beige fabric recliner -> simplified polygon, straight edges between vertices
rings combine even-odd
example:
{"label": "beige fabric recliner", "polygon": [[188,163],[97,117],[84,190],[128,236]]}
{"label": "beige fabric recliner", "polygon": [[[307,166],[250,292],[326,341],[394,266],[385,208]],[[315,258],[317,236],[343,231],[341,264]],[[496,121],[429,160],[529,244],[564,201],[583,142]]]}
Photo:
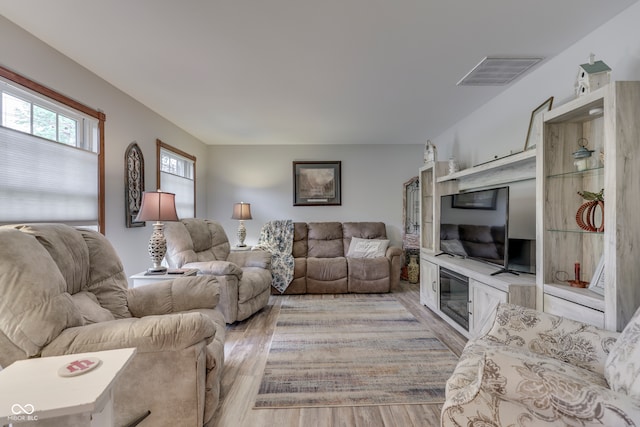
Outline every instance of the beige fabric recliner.
{"label": "beige fabric recliner", "polygon": [[226,233],[218,221],[191,218],[165,224],[165,234],[167,245],[166,260],[170,268],[196,268],[204,275],[212,275],[216,277],[220,286],[220,302],[219,307],[223,314],[227,323],[232,323],[246,319],[267,305],[270,293],[272,278],[270,269],[271,257],[270,253],[261,250],[232,252]]}
{"label": "beige fabric recliner", "polygon": [[[136,354],[114,386],[115,426],[127,425],[150,409],[151,413],[144,421],[145,425],[164,426],[201,426],[210,422],[218,406],[221,374],[223,369],[225,326],[222,314],[216,307],[219,300],[219,286],[214,277],[185,277],[130,290],[121,262],[107,238],[94,231],[77,229],[57,224],[0,226],[0,365],[5,367],[21,359],[136,347]],[[86,419],[75,416],[38,421],[37,425],[71,426],[86,425]]]}

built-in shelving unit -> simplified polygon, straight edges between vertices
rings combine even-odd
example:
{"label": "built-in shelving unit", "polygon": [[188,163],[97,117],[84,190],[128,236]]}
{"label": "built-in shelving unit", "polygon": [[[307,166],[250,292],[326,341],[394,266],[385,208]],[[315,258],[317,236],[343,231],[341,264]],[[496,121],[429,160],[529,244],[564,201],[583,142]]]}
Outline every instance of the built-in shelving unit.
{"label": "built-in shelving unit", "polygon": [[447,162],[438,161],[425,164],[419,171],[420,199],[420,217],[421,221],[420,234],[420,249],[433,252],[439,247],[439,224],[437,215],[440,209],[440,196],[443,191],[455,191],[455,182],[450,183],[443,185],[438,185],[437,181],[437,177],[443,175],[447,167]]}
{"label": "built-in shelving unit", "polygon": [[[439,270],[445,266],[470,277],[469,313],[474,326],[472,311],[490,301],[511,300],[518,294],[520,301],[545,311],[582,321],[611,330],[622,330],[640,305],[640,264],[637,251],[640,246],[640,169],[640,82],[615,82],[544,113],[543,130],[535,149],[515,154],[451,174],[446,174],[446,164],[442,162],[429,164],[420,169],[421,207],[421,302],[443,316],[438,306],[440,293]],[[506,277],[507,287],[501,285],[504,277],[496,281],[466,260],[452,260],[435,256],[439,246],[438,220],[440,196],[474,188],[495,186],[533,178],[536,180],[536,227],[537,267],[535,281],[535,303],[525,297],[528,284]],[[576,222],[577,211],[584,201],[578,191],[597,192],[604,188],[604,232],[592,232],[581,229]],[[604,295],[588,289],[572,287],[568,281],[574,279],[575,264],[579,262],[583,281],[591,281],[602,258],[604,265]],[[572,154],[580,148],[581,138],[587,138],[587,148],[594,151],[588,167],[578,171]],[[525,290],[512,295],[512,288]]]}
{"label": "built-in shelving unit", "polygon": [[441,176],[437,180],[438,184],[454,180],[458,181],[458,190],[462,191],[468,189],[489,186],[535,178],[536,174],[536,149],[532,149],[514,154],[450,174]]}
{"label": "built-in shelving unit", "polygon": [[[640,246],[640,228],[636,219],[640,211],[640,142],[640,122],[636,119],[640,106],[640,82],[615,82],[544,113],[542,140],[538,142],[536,179],[538,199],[537,226],[537,295],[536,302],[538,309],[572,318],[612,330],[622,330],[640,303],[640,287],[636,284],[640,274],[640,264],[634,251]],[[597,192],[604,188],[604,232],[591,232],[581,229],[576,223],[576,213],[584,201],[578,191]],[[605,264],[605,285],[604,296],[585,288],[570,287],[568,280],[574,279],[574,265],[580,262],[581,280],[590,282],[602,256]],[[586,138],[589,149],[594,151],[588,168],[577,171],[572,153],[578,150],[580,138]]]}
{"label": "built-in shelving unit", "polygon": [[[433,162],[426,164],[419,171],[421,203],[421,221],[420,302],[438,314],[453,327],[467,337],[475,334],[498,303],[507,302],[530,307],[535,307],[536,294],[535,277],[531,275],[515,275],[507,273],[491,275],[499,271],[498,267],[472,260],[445,255],[438,256],[440,241],[439,217],[441,195],[457,193],[461,190],[513,182],[535,177],[535,150],[531,150],[445,176],[449,162]],[[450,290],[450,285],[445,278],[441,284],[441,269],[454,271],[468,279],[468,291],[467,298],[461,301],[456,301],[468,315],[468,329],[458,323],[441,308],[442,303],[441,292],[446,293],[445,288]]]}

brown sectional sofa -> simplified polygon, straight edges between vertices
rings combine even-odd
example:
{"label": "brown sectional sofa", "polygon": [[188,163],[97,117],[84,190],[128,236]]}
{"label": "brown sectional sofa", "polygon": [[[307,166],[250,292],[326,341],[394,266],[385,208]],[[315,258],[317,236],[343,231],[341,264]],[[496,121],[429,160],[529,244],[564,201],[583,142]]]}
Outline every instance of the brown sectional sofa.
{"label": "brown sectional sofa", "polygon": [[[375,239],[387,239],[385,223],[381,222],[312,222],[308,223],[296,222],[294,226],[294,239],[292,253],[294,257],[294,277],[284,294],[301,294],[310,293],[317,294],[340,293],[380,293],[387,292],[399,283],[403,252],[401,248],[391,246],[387,248],[385,256],[377,258],[356,258],[346,257],[352,238]],[[281,293],[272,287],[272,295]]]}

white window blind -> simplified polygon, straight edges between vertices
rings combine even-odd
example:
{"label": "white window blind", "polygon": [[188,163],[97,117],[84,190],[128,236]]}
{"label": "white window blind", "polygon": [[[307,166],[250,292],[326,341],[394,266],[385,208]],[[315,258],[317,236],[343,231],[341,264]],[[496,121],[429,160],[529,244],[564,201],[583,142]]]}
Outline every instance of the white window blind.
{"label": "white window blind", "polygon": [[58,222],[99,228],[100,216],[100,186],[99,182],[101,159],[98,153],[100,145],[99,113],[63,96],[0,68],[0,173],[0,223],[37,222]]}
{"label": "white window blind", "polygon": [[29,222],[62,222],[81,225],[96,225],[98,221],[98,153],[51,141],[0,126],[0,223]]}
{"label": "white window blind", "polygon": [[160,189],[165,192],[175,193],[176,210],[179,218],[191,218],[195,217],[195,162],[172,151],[165,148],[160,148]]}

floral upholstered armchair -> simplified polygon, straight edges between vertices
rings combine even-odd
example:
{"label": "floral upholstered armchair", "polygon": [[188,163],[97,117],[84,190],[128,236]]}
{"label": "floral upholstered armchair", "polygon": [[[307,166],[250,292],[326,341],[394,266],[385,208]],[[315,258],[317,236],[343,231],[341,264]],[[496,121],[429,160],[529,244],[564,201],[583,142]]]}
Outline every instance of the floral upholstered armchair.
{"label": "floral upholstered armchair", "polygon": [[640,309],[621,333],[602,330],[582,323],[513,305],[502,304],[497,307],[493,321],[485,325],[485,334],[468,342],[457,366],[446,387],[446,399],[441,416],[441,426],[537,426],[541,425],[564,426],[640,426]]}

